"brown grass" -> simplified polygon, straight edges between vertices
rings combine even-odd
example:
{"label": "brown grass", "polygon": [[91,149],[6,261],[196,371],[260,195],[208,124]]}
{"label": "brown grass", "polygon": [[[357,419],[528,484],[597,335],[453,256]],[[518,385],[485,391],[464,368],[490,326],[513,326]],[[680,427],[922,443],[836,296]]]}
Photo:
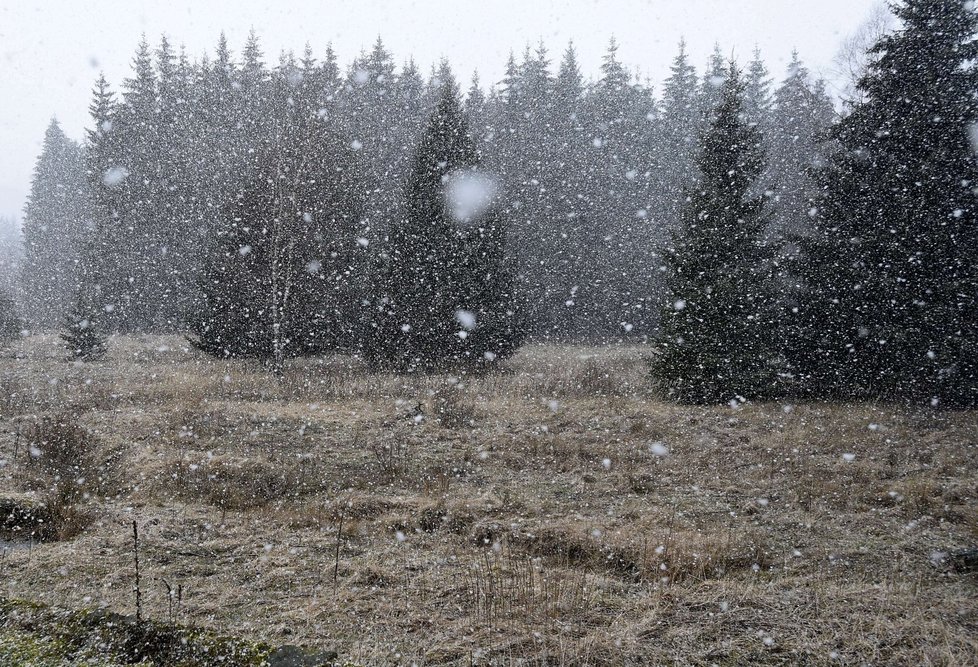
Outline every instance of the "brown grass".
{"label": "brown grass", "polygon": [[12,457],[17,485],[35,493],[39,506],[43,508],[45,520],[34,531],[41,540],[67,540],[79,535],[95,520],[98,504],[92,502],[96,496],[106,496],[120,493],[122,486],[120,471],[124,454],[121,447],[107,447],[90,431],[80,424],[78,412],[70,411],[42,415],[16,425],[14,433],[17,443]]}
{"label": "brown grass", "polygon": [[[91,514],[72,538],[6,553],[0,573],[2,592],[71,606],[100,605],[131,612],[131,519],[140,522],[145,614],[165,618],[168,598],[161,581],[183,586],[182,620],[229,632],[332,649],[360,664],[793,664],[978,665],[978,610],[975,575],[955,571],[934,555],[978,544],[978,412],[940,413],[879,404],[680,407],[659,401],[646,381],[642,348],[526,347],[498,373],[472,377],[371,375],[355,360],[339,357],[293,361],[279,381],[253,363],[214,361],[188,350],[179,338],[114,339],[106,362],[66,363],[56,340],[32,337],[0,365],[0,495],[41,497],[61,479],[87,480],[70,505]],[[66,441],[43,459],[29,459],[27,442]]]}

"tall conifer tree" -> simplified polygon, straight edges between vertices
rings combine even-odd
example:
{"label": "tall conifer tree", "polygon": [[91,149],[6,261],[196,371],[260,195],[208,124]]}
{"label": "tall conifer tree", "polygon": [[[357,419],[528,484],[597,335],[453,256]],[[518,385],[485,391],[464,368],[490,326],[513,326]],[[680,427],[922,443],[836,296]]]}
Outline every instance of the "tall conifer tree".
{"label": "tall conifer tree", "polygon": [[31,190],[25,210],[24,229],[25,252],[22,275],[27,318],[33,327],[47,328],[56,327],[72,301],[77,288],[79,256],[86,237],[89,212],[88,190],[85,186],[83,159],[80,147],[64,134],[56,120],[52,119],[46,131],[41,153],[36,164],[31,185]]}
{"label": "tall conifer tree", "polygon": [[407,189],[406,216],[391,231],[384,289],[372,334],[366,342],[365,353],[372,365],[406,371],[432,369],[447,366],[475,366],[503,358],[513,351],[520,341],[511,273],[506,264],[504,254],[505,230],[495,213],[493,183],[477,169],[480,161],[459,100],[458,86],[447,71],[441,75],[440,97],[416,152]]}
{"label": "tall conifer tree", "polygon": [[23,324],[17,313],[16,306],[13,300],[7,293],[5,289],[0,288],[0,348],[4,347],[18,338],[23,328]]}
{"label": "tall conifer tree", "polygon": [[660,214],[667,225],[672,225],[678,219],[687,188],[697,175],[694,161],[698,146],[700,124],[697,116],[699,109],[696,68],[689,62],[685,40],[679,44],[679,51],[670,68],[670,75],[663,84],[659,159],[656,176],[662,181],[661,191],[664,199]]}
{"label": "tall conifer tree", "polygon": [[347,168],[347,157],[352,149],[336,140],[323,126],[321,118],[301,97],[303,80],[293,59],[287,56],[273,76],[267,104],[275,112],[263,121],[274,131],[271,146],[253,154],[241,195],[224,205],[201,272],[201,306],[192,321],[192,344],[216,357],[258,358],[279,372],[286,358],[352,347],[354,342],[358,306],[363,296],[355,277],[357,244],[355,233],[362,208],[362,187]]}
{"label": "tall conifer tree", "polygon": [[956,0],[905,0],[893,6],[902,26],[875,44],[867,71],[858,87],[865,94],[833,132],[839,147],[823,177],[826,196],[821,205],[815,235],[806,243],[807,267],[803,277],[811,287],[803,305],[807,314],[809,346],[800,353],[808,384],[814,393],[847,398],[867,396],[958,406],[978,406],[978,229],[978,170],[971,138],[978,115],[978,41],[978,16],[973,6]]}
{"label": "tall conifer tree", "polygon": [[717,403],[742,398],[753,399],[768,397],[775,391],[778,351],[771,346],[770,327],[774,319],[762,237],[767,218],[763,199],[751,194],[763,166],[760,132],[744,116],[745,86],[735,65],[731,63],[722,86],[710,129],[703,136],[697,164],[702,177],[690,190],[681,222],[667,256],[670,271],[667,284],[670,296],[663,310],[657,350],[651,363],[653,374],[676,400],[692,403]]}

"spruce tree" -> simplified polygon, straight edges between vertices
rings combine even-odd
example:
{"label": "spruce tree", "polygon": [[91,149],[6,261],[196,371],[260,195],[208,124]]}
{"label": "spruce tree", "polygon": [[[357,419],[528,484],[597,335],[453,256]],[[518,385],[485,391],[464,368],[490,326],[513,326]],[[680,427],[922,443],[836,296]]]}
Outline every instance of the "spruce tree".
{"label": "spruce tree", "polygon": [[810,351],[802,343],[801,334],[806,327],[804,307],[807,289],[798,271],[802,261],[801,247],[811,235],[820,185],[815,175],[832,149],[832,142],[827,139],[835,116],[835,111],[821,81],[812,81],[808,71],[794,53],[786,78],[776,91],[768,140],[768,165],[764,178],[771,194],[772,215],[767,237],[774,251],[774,272],[783,316],[778,327],[787,363],[785,385],[793,393],[804,396],[812,387],[801,375],[802,367],[810,362],[806,358]]}
{"label": "spruce tree", "polygon": [[674,59],[670,69],[670,76],[664,81],[660,131],[661,145],[658,152],[657,175],[661,182],[661,190],[664,201],[661,210],[661,218],[671,225],[678,219],[686,189],[696,176],[695,161],[699,135],[697,75],[695,68],[689,61],[684,39],[679,45],[679,53]]}
{"label": "spruce tree", "polygon": [[746,76],[745,103],[745,110],[748,117],[748,121],[758,126],[762,133],[768,132],[768,117],[771,110],[771,83],[768,70],[762,59],[759,48],[755,48],[752,60],[749,65]]}
{"label": "spruce tree", "polygon": [[526,46],[520,64],[511,56],[508,64],[502,92],[504,103],[496,105],[492,119],[495,139],[488,147],[494,154],[485,162],[493,172],[503,177],[506,191],[510,198],[507,216],[520,221],[512,226],[513,246],[520,249],[517,264],[521,279],[519,283],[522,297],[540,305],[529,324],[536,333],[548,335],[552,326],[550,307],[555,300],[553,283],[555,255],[553,245],[552,203],[556,192],[554,180],[555,159],[553,138],[554,86],[547,49],[541,43],[536,49]]}
{"label": "spruce tree", "polygon": [[767,398],[775,389],[778,350],[772,349],[769,336],[772,319],[769,278],[764,274],[767,253],[761,242],[767,218],[763,199],[752,195],[752,189],[763,168],[760,132],[744,118],[745,85],[732,62],[721,87],[711,126],[701,140],[697,165],[703,177],[690,188],[678,230],[667,253],[669,298],[663,309],[655,354],[651,362],[653,376],[679,401],[697,404],[725,402],[741,397],[751,399]]}
{"label": "spruce tree", "polygon": [[195,204],[195,188],[198,176],[197,148],[191,135],[199,109],[190,104],[190,68],[183,55],[175,55],[164,35],[156,52],[157,86],[156,140],[154,165],[158,207],[155,215],[158,285],[155,298],[157,310],[147,328],[157,331],[172,331],[182,326],[190,306],[191,291],[196,270],[193,260],[195,218],[201,210]]}
{"label": "spruce tree", "polygon": [[775,235],[782,238],[805,236],[811,228],[814,202],[819,187],[813,174],[824,162],[832,145],[828,140],[834,117],[834,111],[831,99],[825,94],[823,81],[813,81],[808,70],[794,52],[785,79],[775,92],[769,137],[768,168],[766,175],[773,194]]}
{"label": "spruce tree", "polygon": [[296,89],[301,83],[286,61],[274,77],[275,92],[268,102],[275,105],[277,113],[266,121],[275,129],[276,144],[254,155],[241,194],[224,205],[207,248],[200,281],[201,305],[191,322],[191,344],[212,356],[227,358],[257,358],[279,372],[286,358],[350,347],[354,344],[356,309],[362,299],[355,278],[357,244],[354,232],[362,207],[361,187],[346,166],[344,151],[351,152],[325,131],[317,115],[295,100]]}
{"label": "spruce tree", "polygon": [[485,137],[487,129],[488,121],[486,117],[486,98],[480,86],[478,71],[473,73],[470,87],[467,93],[464,106],[466,113],[468,122],[477,143],[482,142]]}
{"label": "spruce tree", "polygon": [[698,98],[700,135],[706,133],[712,123],[714,111],[720,99],[722,85],[728,74],[726,63],[719,44],[715,44],[714,49],[709,59],[703,75]]}
{"label": "spruce tree", "polygon": [[244,164],[247,151],[240,150],[239,142],[242,131],[238,123],[238,113],[239,73],[234,63],[225,35],[221,33],[213,61],[202,63],[195,106],[201,114],[201,125],[196,132],[196,144],[199,154],[198,163],[201,167],[201,228],[208,238],[213,238],[218,215],[225,204],[233,199],[240,185],[238,175],[244,171]]}
{"label": "spruce tree", "polygon": [[23,329],[23,323],[18,316],[15,303],[5,290],[0,289],[0,347],[7,345],[17,339]]}
{"label": "spruce tree", "polygon": [[157,122],[157,78],[154,71],[150,46],[143,36],[133,60],[133,74],[123,82],[123,102],[115,109],[113,133],[118,151],[106,185],[114,190],[113,196],[116,206],[111,214],[117,227],[116,234],[114,274],[110,281],[119,290],[115,324],[124,331],[144,331],[152,328],[160,309],[164,284],[161,265],[164,257],[160,235],[165,231],[157,215],[169,194],[160,185],[157,161],[161,139]]}
{"label": "spruce tree", "polygon": [[104,358],[107,352],[107,336],[104,329],[101,317],[101,310],[91,297],[83,292],[79,292],[76,303],[66,316],[64,322],[61,336],[72,359],[84,361],[95,361]]}
{"label": "spruce tree", "polygon": [[221,219],[224,224],[213,223],[200,274],[198,307],[189,320],[190,333],[187,338],[194,347],[212,356],[220,358],[250,358],[269,359],[272,355],[272,346],[266,342],[271,324],[263,317],[267,309],[260,295],[265,272],[252,270],[253,260],[250,256],[257,239],[258,211],[249,211],[248,202],[242,198],[222,206]]}
{"label": "spruce tree", "polygon": [[[755,48],[753,57],[744,74],[745,88],[744,109],[747,122],[757,127],[762,136],[762,149],[767,157],[772,154],[772,145],[774,137],[771,114],[772,106],[771,83],[769,72],[762,58],[759,48]],[[771,191],[771,182],[773,177],[770,159],[768,158],[766,168],[757,181],[755,188],[755,193],[766,193]]]}
{"label": "spruce tree", "polygon": [[22,238],[20,226],[12,217],[8,218],[0,215],[0,291],[5,291],[9,296],[17,293],[20,287],[20,271],[19,266],[22,259]]}
{"label": "spruce tree", "polygon": [[[91,233],[85,245],[86,260],[99,262],[107,269],[100,274],[102,296],[106,310],[105,323],[107,330],[115,330],[118,320],[126,314],[118,306],[128,288],[128,282],[121,270],[123,250],[127,243],[127,231],[120,223],[119,214],[122,204],[122,184],[128,173],[122,165],[116,113],[118,107],[105,76],[101,74],[95,85],[89,110],[91,117],[91,128],[87,130],[84,154],[87,190],[90,194]],[[61,313],[62,320],[68,309],[76,305],[77,289],[71,301],[66,304]]]}
{"label": "spruce tree", "polygon": [[521,342],[510,269],[505,262],[505,230],[493,204],[492,182],[478,169],[479,159],[460,103],[457,85],[450,74],[442,74],[439,100],[418,146],[407,188],[406,215],[391,231],[383,294],[373,329],[363,351],[371,365],[403,371],[430,370],[451,366],[471,367],[486,364],[511,354]]}
{"label": "spruce tree", "polygon": [[893,7],[902,27],[881,39],[871,50],[872,58],[858,88],[864,94],[832,133],[839,145],[822,177],[825,196],[819,208],[815,233],[803,247],[806,265],[802,278],[810,288],[803,306],[808,327],[801,359],[812,394],[842,398],[869,397],[951,406],[978,406],[978,243],[978,203],[975,198],[978,170],[972,142],[978,113],[978,41],[978,16],[973,6],[954,0],[904,0]]}
{"label": "spruce tree", "polygon": [[60,336],[64,342],[71,359],[82,361],[95,361],[104,358],[108,350],[109,319],[113,310],[107,300],[105,288],[105,277],[111,268],[111,258],[105,257],[102,221],[97,221],[95,228],[79,254],[76,286],[73,302],[63,313]]}
{"label": "spruce tree", "polygon": [[370,197],[367,203],[364,225],[358,235],[376,244],[383,237],[388,226],[401,214],[402,187],[412,144],[415,139],[408,128],[418,119],[396,107],[398,81],[392,56],[379,37],[369,52],[360,55],[350,67],[344,91],[339,100],[337,118],[341,127],[336,128],[356,148],[363,177],[369,183]]}
{"label": "spruce tree", "polygon": [[589,154],[589,198],[594,203],[587,222],[598,227],[595,237],[601,241],[590,250],[601,269],[600,284],[588,286],[590,294],[580,295],[588,300],[593,320],[591,325],[599,341],[617,338],[643,314],[640,307],[644,303],[637,288],[649,289],[652,278],[647,273],[651,258],[648,251],[653,245],[646,205],[650,173],[647,167],[652,158],[648,133],[655,123],[655,105],[648,90],[632,82],[632,75],[618,57],[618,43],[612,38],[600,68],[602,75],[589,92],[586,114],[591,132],[591,144]]}
{"label": "spruce tree", "polygon": [[27,319],[36,328],[56,328],[61,315],[69,306],[76,290],[78,257],[87,234],[88,201],[81,150],[77,144],[65,136],[56,120],[52,119],[46,131],[41,154],[36,163],[24,219],[24,259],[22,276]]}
{"label": "spruce tree", "polygon": [[550,337],[556,339],[580,339],[588,335],[596,318],[593,314],[598,301],[602,273],[604,269],[602,255],[595,250],[602,245],[602,234],[596,222],[588,169],[593,152],[592,140],[587,134],[584,109],[585,85],[573,44],[569,44],[562,57],[554,84],[553,125],[554,165],[554,182],[551,187],[553,204],[548,217],[554,243],[550,250],[554,271],[549,301],[545,305],[550,312],[547,319],[551,326]]}

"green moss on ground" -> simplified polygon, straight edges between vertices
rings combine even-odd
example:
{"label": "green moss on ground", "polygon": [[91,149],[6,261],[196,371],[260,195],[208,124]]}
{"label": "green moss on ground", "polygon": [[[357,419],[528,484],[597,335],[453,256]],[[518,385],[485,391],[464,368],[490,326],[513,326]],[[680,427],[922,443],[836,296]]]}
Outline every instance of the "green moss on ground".
{"label": "green moss on ground", "polygon": [[70,651],[65,643],[53,637],[26,630],[4,628],[0,630],[0,665],[6,666],[41,667],[121,667],[119,662],[100,659],[86,658],[79,654],[69,658]]}
{"label": "green moss on ground", "polygon": [[71,611],[0,597],[0,666],[47,667],[115,667],[119,665],[132,665],[178,667],[212,667],[234,665],[240,667],[312,667],[332,665],[337,656],[332,653],[310,653],[296,647],[277,648],[265,643],[221,636],[204,630],[147,621],[136,622],[135,618],[101,610]]}

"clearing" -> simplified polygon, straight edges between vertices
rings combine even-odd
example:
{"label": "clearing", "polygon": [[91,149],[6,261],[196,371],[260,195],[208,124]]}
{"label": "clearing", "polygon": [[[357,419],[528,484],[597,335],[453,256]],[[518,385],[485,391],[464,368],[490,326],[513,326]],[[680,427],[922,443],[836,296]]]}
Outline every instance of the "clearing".
{"label": "clearing", "polygon": [[886,404],[822,405],[753,404],[705,408],[677,406],[659,399],[648,385],[641,347],[527,346],[498,373],[477,377],[371,375],[349,357],[296,360],[279,380],[252,362],[207,360],[178,337],[114,337],[106,362],[67,363],[56,338],[35,336],[8,350],[0,361],[0,496],[48,512],[33,540],[7,526],[0,562],[0,597],[134,614],[132,520],[139,522],[142,615],[268,643],[305,645],[359,664],[499,664],[524,659],[530,664],[978,664],[978,604],[975,573],[961,572],[946,554],[978,544],[978,412],[919,411]]}

